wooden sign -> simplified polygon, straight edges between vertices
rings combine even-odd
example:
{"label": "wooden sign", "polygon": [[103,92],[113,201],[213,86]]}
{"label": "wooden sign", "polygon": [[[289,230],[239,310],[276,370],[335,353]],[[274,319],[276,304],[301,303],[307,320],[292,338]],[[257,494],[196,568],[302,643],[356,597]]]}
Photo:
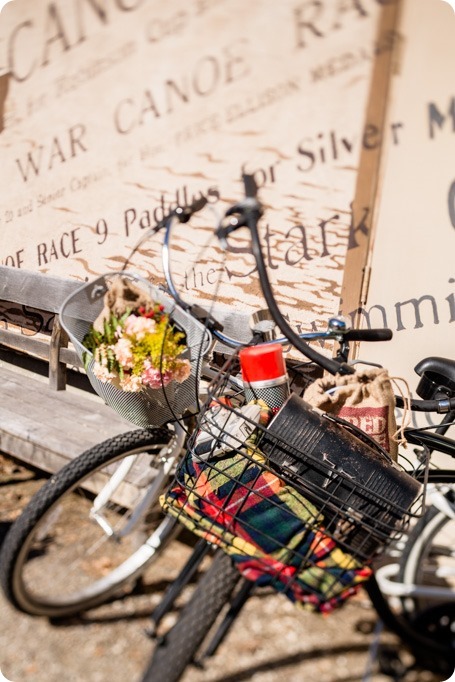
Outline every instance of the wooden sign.
{"label": "wooden sign", "polygon": [[392,343],[361,347],[361,353],[387,366],[392,374],[404,377],[413,391],[419,379],[413,367],[426,356],[453,357],[455,329],[455,172],[453,161],[455,150],[455,95],[453,85],[453,66],[455,62],[455,13],[448,4],[439,0],[407,0],[402,7],[399,26],[401,45],[397,51],[388,109],[387,126],[395,128],[396,138],[389,138],[383,152],[375,224],[375,239],[371,262],[371,277],[367,300],[360,313],[363,323],[372,326],[389,326],[395,332]]}
{"label": "wooden sign", "polygon": [[[0,20],[1,181],[0,216],[1,264],[85,281],[102,272],[120,269],[138,240],[173,207],[203,195],[208,207],[190,224],[176,230],[172,268],[182,296],[209,301],[217,294],[218,304],[237,320],[263,305],[246,235],[239,234],[234,250],[225,257],[211,236],[217,220],[229,204],[242,198],[241,172],[254,173],[265,209],[261,226],[266,260],[279,302],[297,328],[325,327],[327,318],[338,311],[347,251],[358,246],[354,236],[362,233],[362,217],[352,213],[360,156],[382,145],[382,131],[365,119],[375,59],[393,50],[394,31],[377,32],[384,3],[380,0],[343,1],[333,0],[250,0],[177,0],[165,5],[157,0],[16,0],[5,7]],[[160,239],[144,242],[130,263],[130,268],[161,281]]]}

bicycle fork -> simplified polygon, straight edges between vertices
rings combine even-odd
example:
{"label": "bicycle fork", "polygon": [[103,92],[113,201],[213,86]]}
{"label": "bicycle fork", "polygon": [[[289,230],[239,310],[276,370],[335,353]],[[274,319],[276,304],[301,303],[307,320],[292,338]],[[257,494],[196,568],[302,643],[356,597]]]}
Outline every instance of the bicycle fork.
{"label": "bicycle fork", "polygon": [[174,465],[182,449],[186,433],[177,421],[174,426],[175,434],[171,442],[162,448],[159,454],[161,465],[148,490],[140,502],[134,509],[126,525],[120,530],[116,531],[107,520],[103,513],[106,506],[112,498],[119,487],[125,480],[136,461],[139,455],[130,455],[123,461],[95,498],[89,513],[91,518],[99,525],[107,536],[118,541],[123,537],[129,534],[139,521],[143,519],[148,510],[161,492],[163,485]]}

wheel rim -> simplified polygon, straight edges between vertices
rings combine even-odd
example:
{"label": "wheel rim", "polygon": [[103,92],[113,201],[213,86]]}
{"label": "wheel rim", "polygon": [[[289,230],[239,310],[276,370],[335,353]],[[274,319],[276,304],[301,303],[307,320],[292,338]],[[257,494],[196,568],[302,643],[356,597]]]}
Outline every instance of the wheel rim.
{"label": "wheel rim", "polygon": [[[442,514],[434,517],[425,530],[431,537],[431,542],[425,542],[425,537],[421,537],[421,543],[416,543],[415,552],[421,551],[417,557],[411,557],[412,561],[408,561],[403,577],[405,584],[413,584],[424,587],[435,588],[446,593],[444,597],[417,596],[403,600],[405,611],[413,618],[415,614],[428,611],[428,616],[441,602],[447,604],[452,616],[452,628],[454,627],[453,620],[453,606],[449,604],[455,600],[455,519],[448,519]],[[441,613],[440,607],[437,613]]]}
{"label": "wheel rim", "polygon": [[58,616],[71,610],[77,611],[99,602],[102,594],[104,599],[128,580],[133,581],[155,557],[158,549],[171,530],[171,520],[164,521],[155,501],[145,525],[138,523],[127,535],[120,537],[121,530],[131,517],[131,508],[143,498],[147,490],[147,485],[158,471],[149,466],[156,461],[163,444],[148,447],[146,452],[140,447],[129,450],[127,455],[134,455],[134,465],[128,477],[129,481],[120,485],[114,496],[115,500],[103,509],[103,516],[116,533],[110,538],[90,514],[95,494],[100,491],[118,465],[125,459],[125,453],[109,461],[108,465],[100,466],[89,475],[79,480],[78,485],[84,480],[84,488],[74,486],[63,495],[39,521],[21,549],[14,573],[14,592],[19,605],[28,612]]}

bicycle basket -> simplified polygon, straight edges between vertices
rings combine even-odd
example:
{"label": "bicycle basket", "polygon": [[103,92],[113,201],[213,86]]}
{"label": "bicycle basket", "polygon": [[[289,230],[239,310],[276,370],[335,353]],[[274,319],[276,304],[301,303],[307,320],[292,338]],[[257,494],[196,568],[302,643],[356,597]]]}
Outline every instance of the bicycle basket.
{"label": "bicycle basket", "polygon": [[93,355],[84,347],[83,342],[92,325],[103,309],[105,295],[114,278],[120,276],[116,273],[108,273],[82,286],[67,298],[61,307],[60,314],[61,323],[73,344],[78,355],[84,363],[89,380],[97,394],[111,407],[123,417],[139,427],[159,426],[172,419],[178,418],[190,407],[197,404],[199,384],[203,357],[211,342],[211,335],[205,327],[174,302],[172,298],[137,275],[124,271],[121,276],[142,290],[168,314],[172,324],[185,334],[186,348],[184,355],[190,362],[190,375],[181,383],[174,381],[156,388],[144,386],[137,392],[126,391],[98,378],[94,372],[95,361]]}
{"label": "bicycle basket", "polygon": [[[275,416],[260,400],[245,405],[243,395],[227,391],[226,378],[220,376],[209,401],[199,416],[197,429],[190,440],[188,453],[179,466],[173,484],[162,498],[163,508],[198,535],[219,546],[230,555],[243,575],[259,584],[272,586],[293,600],[316,610],[330,611],[356,592],[361,583],[371,575],[369,564],[372,558],[406,527],[420,498],[421,486],[414,478],[403,471],[368,437],[360,439],[345,425],[319,414],[294,393]],[[251,418],[251,408],[255,404],[260,411]]]}

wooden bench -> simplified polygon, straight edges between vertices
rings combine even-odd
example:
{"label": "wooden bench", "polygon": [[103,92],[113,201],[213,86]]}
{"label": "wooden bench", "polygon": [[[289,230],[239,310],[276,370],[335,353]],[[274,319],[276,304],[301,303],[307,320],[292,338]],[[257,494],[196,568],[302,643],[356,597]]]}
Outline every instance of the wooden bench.
{"label": "wooden bench", "polygon": [[[59,323],[58,312],[64,299],[79,286],[78,282],[24,270],[0,266],[0,301],[4,303],[15,304],[38,311],[50,314],[52,319],[50,340],[46,340],[8,329],[10,322],[3,314],[4,328],[0,328],[0,344],[11,349],[49,361],[49,386],[55,390],[64,390],[66,386],[66,366],[83,367],[74,350],[68,349],[68,339],[66,334]],[[45,326],[44,333],[49,330],[49,321],[44,318]],[[27,310],[23,310],[25,320]],[[44,331],[39,328],[38,332]]]}
{"label": "wooden bench", "polygon": [[[93,445],[118,433],[133,429],[133,425],[120,417],[91,391],[80,361],[75,352],[69,345],[67,335],[59,324],[58,313],[63,300],[80,285],[76,281],[24,270],[0,266],[0,348],[3,352],[0,364],[0,450],[38,468],[53,473],[72,458]],[[47,377],[40,376],[38,372],[28,369],[33,359],[47,367]],[[74,378],[85,379],[85,390],[75,388],[68,379],[68,372]]]}

